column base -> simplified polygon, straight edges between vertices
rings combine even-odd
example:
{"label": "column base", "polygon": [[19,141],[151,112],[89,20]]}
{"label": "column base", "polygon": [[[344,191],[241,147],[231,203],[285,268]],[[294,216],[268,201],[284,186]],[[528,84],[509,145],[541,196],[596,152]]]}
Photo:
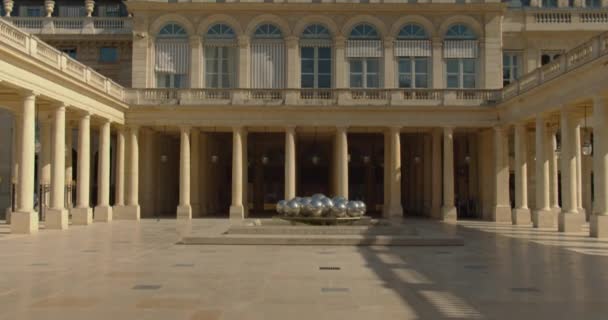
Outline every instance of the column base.
{"label": "column base", "polygon": [[552,210],[548,209],[546,210],[537,210],[533,212],[532,216],[532,220],[534,228],[551,228],[555,227],[555,216]]}
{"label": "column base", "polygon": [[557,206],[556,207],[552,207],[550,210],[554,215],[554,217],[557,217],[562,210],[561,207]]}
{"label": "column base", "polygon": [[608,238],[608,215],[598,214],[592,214],[590,218],[590,236],[597,238]]}
{"label": "column base", "polygon": [[229,210],[229,215],[230,219],[244,219],[245,215],[244,208],[241,204],[240,206],[231,206]]}
{"label": "column base", "polygon": [[38,213],[33,210],[28,212],[21,212],[17,211],[11,213],[11,233],[18,234],[28,234],[37,233],[39,226],[39,220]]}
{"label": "column base", "polygon": [[512,210],[510,206],[506,206],[500,205],[502,206],[494,206],[492,209],[492,221],[500,223],[511,223],[512,221]]}
{"label": "column base", "polygon": [[51,229],[64,230],[68,228],[69,217],[67,209],[61,208],[63,209],[49,209],[46,211],[45,222],[45,229]]}
{"label": "column base", "polygon": [[6,209],[5,214],[5,220],[6,224],[10,224],[11,222],[11,220],[12,208],[10,207]]}
{"label": "column base", "polygon": [[585,208],[579,207],[577,210],[578,213],[581,214],[586,217],[586,221],[587,219],[587,214]]}
{"label": "column base", "polygon": [[456,222],[457,220],[457,211],[456,207],[452,206],[453,207],[442,207],[441,210],[441,220],[447,222]]}
{"label": "column base", "polygon": [[120,210],[120,216],[119,218],[123,220],[136,220],[136,221],[140,220],[140,206],[138,205],[125,205],[127,206],[122,206]]}
{"label": "column base", "polygon": [[182,206],[181,205],[177,207],[177,219],[192,219],[192,208],[190,205],[186,205]]}
{"label": "column base", "polygon": [[88,225],[92,223],[92,209],[87,207],[88,208],[76,208],[71,208],[70,212],[72,216],[72,224],[75,225]]}
{"label": "column base", "polygon": [[576,211],[571,212],[561,212],[558,216],[558,231],[563,232],[582,232],[582,227],[585,222],[585,215],[581,214]]}
{"label": "column base", "polygon": [[512,210],[512,215],[511,217],[513,226],[514,225],[528,225],[532,223],[531,215],[531,211],[527,208],[517,208]]}
{"label": "column base", "polygon": [[113,218],[113,208],[110,206],[98,206],[94,208],[94,221],[97,222],[111,222]]}
{"label": "column base", "polygon": [[389,208],[388,215],[388,217],[389,219],[402,218],[404,217],[403,210],[404,209],[400,206],[395,206],[397,207],[393,207]]}

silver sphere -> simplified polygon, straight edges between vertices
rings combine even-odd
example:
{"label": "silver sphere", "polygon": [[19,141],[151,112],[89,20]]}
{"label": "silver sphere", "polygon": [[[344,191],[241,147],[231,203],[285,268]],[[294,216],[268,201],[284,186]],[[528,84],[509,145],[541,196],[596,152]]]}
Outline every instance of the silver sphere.
{"label": "silver sphere", "polygon": [[331,199],[326,197],[321,200],[321,202],[323,205],[323,215],[325,216],[329,216],[331,213],[332,208],[334,205],[333,201]]}
{"label": "silver sphere", "polygon": [[279,214],[285,214],[286,204],[287,206],[287,201],[285,200],[281,200],[277,202],[276,207],[276,212]]}
{"label": "silver sphere", "polygon": [[285,211],[288,216],[297,216],[300,214],[301,206],[299,202],[294,199],[291,199],[287,204]]}
{"label": "silver sphere", "polygon": [[323,203],[320,201],[316,200],[312,200],[309,205],[309,209],[310,213],[313,217],[321,217],[323,213],[324,207]]}
{"label": "silver sphere", "polygon": [[316,194],[315,194],[310,198],[313,200],[315,200],[319,201],[325,198],[326,198],[326,196],[322,194],[318,193]]}
{"label": "silver sphere", "polygon": [[339,203],[334,203],[334,206],[332,207],[331,214],[336,217],[345,217],[347,214],[347,206],[345,202],[337,202]]}
{"label": "silver sphere", "polygon": [[345,197],[341,196],[336,196],[334,197],[333,197],[332,201],[335,203],[340,202],[344,202],[348,200]]}
{"label": "silver sphere", "polygon": [[367,209],[366,205],[363,201],[359,201],[360,216],[361,216],[365,215]]}
{"label": "silver sphere", "polygon": [[359,207],[356,201],[350,201],[346,204],[347,208],[347,212],[348,216],[353,217],[359,216],[358,215],[358,213]]}
{"label": "silver sphere", "polygon": [[310,207],[311,198],[309,197],[303,197],[299,202],[301,206],[301,210],[300,213],[302,216],[306,216],[310,215]]}

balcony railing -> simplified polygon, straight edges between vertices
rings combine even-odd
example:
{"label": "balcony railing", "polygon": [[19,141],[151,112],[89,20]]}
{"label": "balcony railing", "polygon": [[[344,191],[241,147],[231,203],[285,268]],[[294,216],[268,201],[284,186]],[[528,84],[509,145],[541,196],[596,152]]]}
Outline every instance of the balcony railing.
{"label": "balcony railing", "polygon": [[569,51],[555,60],[524,75],[504,88],[503,87],[501,100],[506,100],[530,90],[540,85],[598,58],[608,55],[608,32],[605,32]]}
{"label": "balcony railing", "polygon": [[565,28],[571,28],[575,25],[590,28],[595,28],[599,30],[605,30],[605,24],[608,23],[608,8],[573,8],[569,7],[565,8],[533,8],[527,7],[524,11],[526,27],[528,30],[535,29],[555,28],[561,26]]}
{"label": "balcony railing", "polygon": [[417,106],[421,105],[430,106],[490,106],[499,101],[502,95],[500,90],[465,89],[461,90],[441,89],[132,89],[127,91],[126,96],[127,102],[137,105],[236,105],[309,105],[354,106]]}
{"label": "balcony railing", "polygon": [[29,33],[36,34],[131,34],[132,30],[132,19],[127,17],[52,17],[48,18],[44,17],[12,17],[3,19],[10,22],[17,27]]}
{"label": "balcony railing", "polygon": [[6,47],[15,50],[65,74],[93,88],[103,92],[116,99],[124,101],[124,91],[123,87],[117,84],[110,79],[105,77],[83,64],[71,58],[67,55],[47,44],[36,37],[25,32],[3,19],[0,19],[0,47]]}

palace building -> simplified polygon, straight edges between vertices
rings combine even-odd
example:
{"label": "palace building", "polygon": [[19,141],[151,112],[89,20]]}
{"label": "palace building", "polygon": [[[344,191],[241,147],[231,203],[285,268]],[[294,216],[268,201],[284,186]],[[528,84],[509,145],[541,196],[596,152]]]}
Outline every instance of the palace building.
{"label": "palace building", "polygon": [[0,202],[14,233],[32,233],[43,224],[46,229],[60,229],[115,219],[224,217],[238,219],[272,216],[277,201],[298,195],[329,194],[365,201],[369,215],[380,218],[425,217],[442,220],[479,219],[579,231],[588,220],[592,236],[608,238],[608,0],[346,0],[77,0],[3,0],[0,25]]}

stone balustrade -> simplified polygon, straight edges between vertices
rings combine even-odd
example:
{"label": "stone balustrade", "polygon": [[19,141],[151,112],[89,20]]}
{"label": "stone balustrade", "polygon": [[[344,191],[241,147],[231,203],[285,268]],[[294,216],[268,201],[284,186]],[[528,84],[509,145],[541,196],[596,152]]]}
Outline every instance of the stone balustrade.
{"label": "stone balustrade", "polygon": [[66,74],[67,75],[77,79],[86,84],[109,95],[114,98],[122,101],[124,98],[124,88],[108,78],[103,76],[92,69],[65,54],[42,41],[38,38],[23,31],[2,19],[0,19],[0,47],[7,47],[16,50]]}
{"label": "stone balustrade", "polygon": [[132,19],[127,17],[32,17],[9,17],[11,18],[3,18],[19,28],[31,34],[48,34],[52,35],[57,34],[121,34],[130,35],[132,32]]}

